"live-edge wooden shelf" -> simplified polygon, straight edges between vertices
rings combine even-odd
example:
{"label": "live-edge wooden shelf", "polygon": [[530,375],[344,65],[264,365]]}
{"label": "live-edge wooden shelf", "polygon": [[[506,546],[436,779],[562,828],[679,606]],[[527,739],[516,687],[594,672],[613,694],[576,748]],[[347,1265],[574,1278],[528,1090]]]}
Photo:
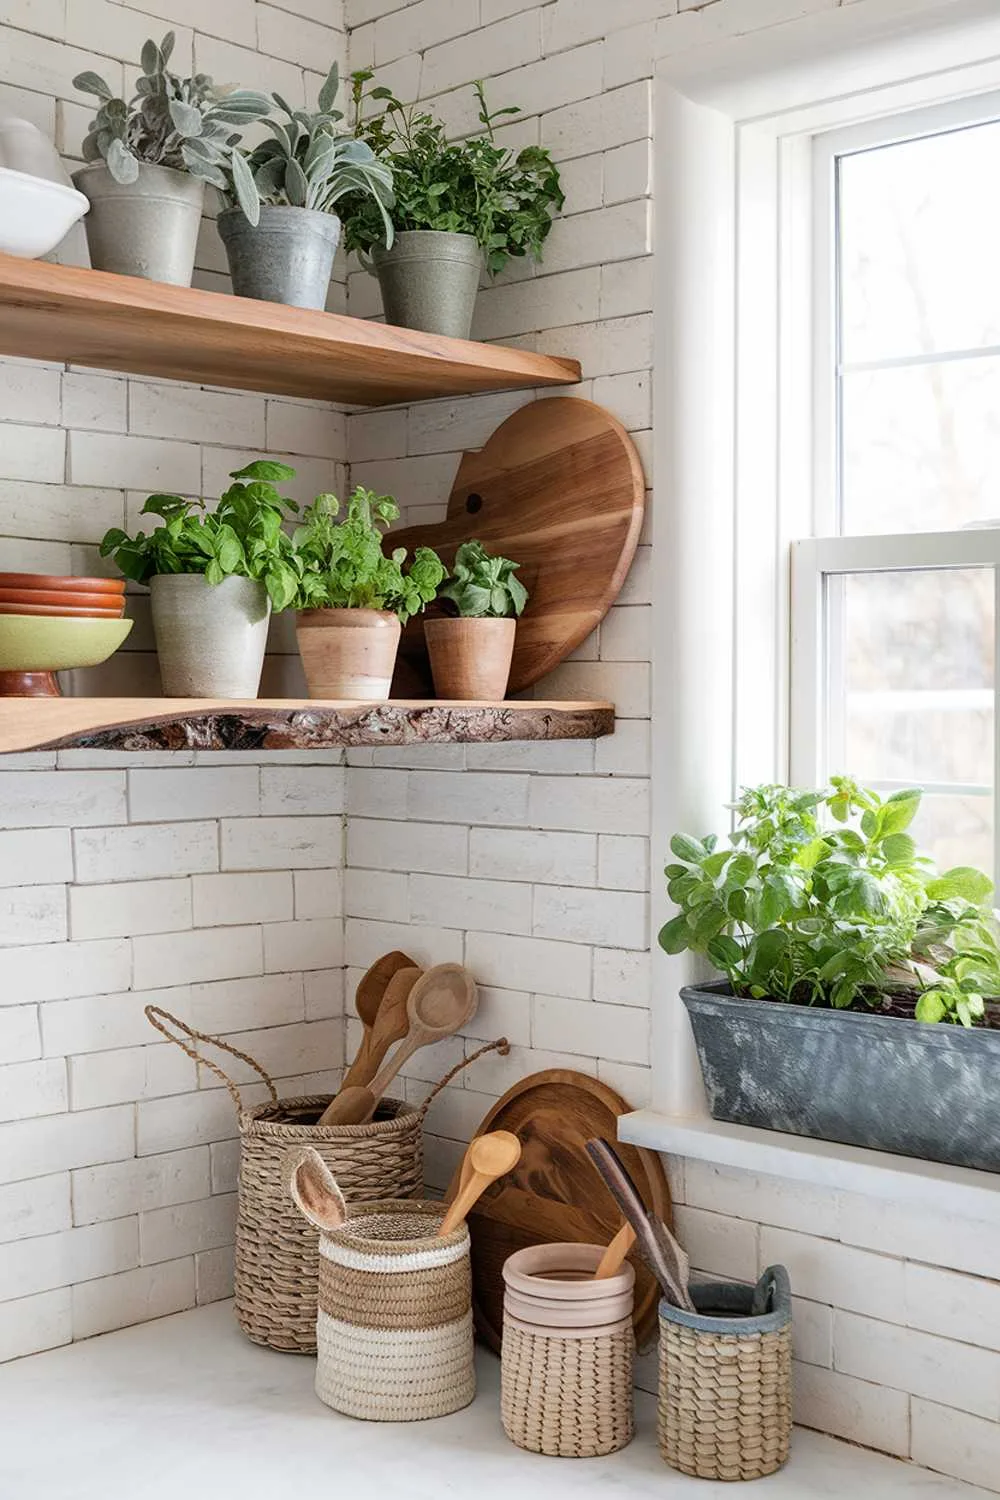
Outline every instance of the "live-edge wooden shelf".
{"label": "live-edge wooden shelf", "polygon": [[614,733],[614,708],[609,702],[568,702],[514,701],[493,704],[425,700],[393,701],[385,703],[277,700],[252,700],[49,698],[0,698],[0,753],[77,748],[128,751],[195,749],[208,750],[299,750],[450,743],[478,743],[596,738]]}
{"label": "live-edge wooden shelf", "polygon": [[364,320],[95,271],[0,255],[0,353],[248,390],[371,406],[492,391],[572,384],[580,380],[579,362],[495,345],[442,337]]}

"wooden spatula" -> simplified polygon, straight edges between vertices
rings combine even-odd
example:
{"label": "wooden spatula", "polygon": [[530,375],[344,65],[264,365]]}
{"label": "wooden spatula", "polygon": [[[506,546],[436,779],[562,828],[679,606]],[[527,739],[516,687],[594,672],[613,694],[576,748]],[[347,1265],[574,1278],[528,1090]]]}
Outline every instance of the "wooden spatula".
{"label": "wooden spatula", "polygon": [[[390,1047],[406,1035],[408,1028],[407,1000],[410,992],[424,970],[412,965],[398,969],[389,980],[382,996],[373,1025],[363,1041],[355,1058],[343,1079],[341,1089],[370,1083],[383,1062]],[[319,1124],[329,1123],[321,1117]]]}
{"label": "wooden spatula", "polygon": [[611,1145],[602,1139],[594,1138],[586,1142],[587,1152],[625,1217],[633,1227],[641,1254],[660,1284],[667,1301],[689,1312],[696,1311],[688,1290],[687,1258],[675,1239],[658,1218],[648,1212],[626,1168]]}
{"label": "wooden spatula", "polygon": [[512,1170],[520,1159],[521,1145],[516,1135],[507,1131],[496,1131],[477,1137],[471,1142],[466,1155],[469,1171],[465,1173],[463,1186],[448,1209],[439,1231],[439,1237],[443,1238],[456,1229],[485,1190],[499,1177]]}
{"label": "wooden spatula", "polygon": [[370,967],[359,982],[355,998],[355,1008],[364,1029],[358,1053],[342,1085],[346,1085],[349,1078],[351,1083],[367,1083],[379,1066],[377,1061],[364,1077],[350,1077],[357,1066],[366,1067],[369,1055],[372,1031],[389,984],[395,974],[402,969],[417,967],[414,960],[397,949],[377,959]]}
{"label": "wooden spatula", "polygon": [[609,1279],[617,1274],[636,1240],[635,1232],[631,1224],[626,1220],[607,1246],[594,1277],[595,1280]]}
{"label": "wooden spatula", "polygon": [[324,1113],[323,1122],[327,1124],[362,1124],[371,1118],[379,1101],[408,1058],[419,1049],[455,1033],[475,1014],[478,998],[476,986],[472,976],[458,963],[434,966],[425,972],[410,991],[407,1006],[409,1024],[406,1037],[368,1085],[342,1089]]}

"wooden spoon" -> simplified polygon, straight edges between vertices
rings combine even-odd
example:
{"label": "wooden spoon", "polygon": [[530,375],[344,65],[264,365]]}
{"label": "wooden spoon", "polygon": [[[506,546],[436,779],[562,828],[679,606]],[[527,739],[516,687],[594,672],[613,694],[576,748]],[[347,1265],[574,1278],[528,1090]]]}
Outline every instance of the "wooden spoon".
{"label": "wooden spoon", "polygon": [[635,1232],[630,1222],[626,1221],[607,1246],[594,1277],[595,1280],[607,1279],[617,1274],[636,1239]]}
{"label": "wooden spoon", "polygon": [[372,1117],[379,1101],[406,1061],[420,1048],[454,1034],[475,1014],[478,998],[477,988],[471,975],[458,963],[437,965],[426,971],[410,991],[407,1004],[408,1030],[404,1040],[367,1086],[355,1086],[341,1091],[324,1113],[323,1123],[338,1125],[364,1123]]}
{"label": "wooden spoon", "polygon": [[406,1035],[408,1028],[407,1000],[411,990],[423,972],[418,966],[400,968],[390,979],[384,991],[373,1026],[366,1034],[355,1058],[342,1081],[341,1089],[369,1084],[384,1060],[389,1048]]}
{"label": "wooden spoon", "polygon": [[302,1213],[320,1231],[331,1231],[341,1228],[347,1217],[346,1204],[341,1192],[329,1169],[314,1148],[307,1147],[291,1153],[286,1160],[286,1172],[291,1196]]}
{"label": "wooden spoon", "polygon": [[465,1157],[470,1168],[463,1186],[448,1209],[439,1231],[439,1238],[444,1238],[456,1229],[482,1194],[496,1179],[512,1170],[520,1159],[521,1145],[516,1135],[507,1131],[496,1131],[478,1137],[471,1142]]}
{"label": "wooden spoon", "polygon": [[361,1070],[366,1067],[370,1052],[371,1034],[390,982],[396,973],[403,969],[417,967],[414,960],[397,949],[378,958],[362,977],[358,985],[355,998],[355,1008],[364,1029],[358,1052],[342,1084],[367,1083],[377,1069],[377,1062],[364,1077],[352,1077],[356,1069]]}

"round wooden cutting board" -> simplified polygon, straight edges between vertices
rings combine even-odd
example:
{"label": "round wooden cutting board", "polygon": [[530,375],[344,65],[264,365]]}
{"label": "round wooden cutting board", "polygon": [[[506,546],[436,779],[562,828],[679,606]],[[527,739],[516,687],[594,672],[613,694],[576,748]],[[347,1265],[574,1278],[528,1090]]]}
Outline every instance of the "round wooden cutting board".
{"label": "round wooden cutting board", "polygon": [[[472,1245],[473,1302],[477,1332],[498,1353],[501,1345],[503,1292],[502,1265],[510,1254],[529,1245],[552,1242],[608,1243],[622,1223],[621,1213],[585,1151],[585,1141],[596,1136],[616,1144],[618,1117],[630,1109],[617,1093],[591,1077],[571,1071],[550,1070],[530,1076],[513,1087],[487,1114],[476,1134],[502,1129],[514,1132],[522,1142],[522,1158],[514,1171],[488,1189],[468,1219]],[[639,1148],[615,1144],[646,1205],[669,1225],[671,1214],[669,1189],[658,1155]],[[657,1333],[658,1285],[639,1257],[633,1252],[636,1274],[635,1329],[640,1348],[652,1343]],[[456,1193],[460,1174],[456,1173],[447,1195],[449,1201]]]}

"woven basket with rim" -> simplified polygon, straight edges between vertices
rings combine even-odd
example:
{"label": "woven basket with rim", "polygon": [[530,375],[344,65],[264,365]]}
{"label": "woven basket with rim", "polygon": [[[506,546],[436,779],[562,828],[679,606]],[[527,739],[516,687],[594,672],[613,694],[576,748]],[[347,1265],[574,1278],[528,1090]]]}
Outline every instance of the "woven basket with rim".
{"label": "woven basket with rim", "polygon": [[673,1468],[694,1477],[723,1480],[749,1480],[769,1475],[782,1466],[788,1457],[791,1431],[791,1301],[787,1271],[778,1265],[767,1270],[756,1288],[727,1283],[691,1285],[690,1294],[699,1312],[693,1315],[662,1301],[660,1305],[660,1367],[658,1405],[658,1439],[661,1455]]}
{"label": "woven basket with rim", "polygon": [[[210,1069],[226,1086],[236,1106],[240,1140],[240,1161],[236,1234],[235,1305],[238,1324],[250,1340],[284,1352],[316,1353],[317,1288],[319,1269],[317,1230],[306,1222],[288,1196],[282,1167],[287,1151],[294,1146],[313,1146],[332,1172],[348,1204],[419,1197],[423,1190],[422,1128],[427,1108],[455,1074],[485,1051],[507,1049],[503,1039],[473,1053],[443,1078],[420,1107],[397,1100],[383,1099],[373,1122],[363,1125],[319,1127],[315,1122],[332,1098],[329,1094],[279,1099],[272,1079],[258,1062],[221,1039],[196,1031],[158,1006],[145,1007],[149,1022],[200,1064]],[[246,1109],[233,1079],[181,1037],[215,1047],[247,1063],[261,1077],[272,1097],[269,1102]]]}
{"label": "woven basket with rim", "polygon": [[445,1210],[441,1204],[400,1201],[353,1206],[342,1229],[320,1235],[320,1262],[316,1393],[328,1406],[347,1415],[372,1421],[411,1421],[443,1416],[470,1404],[475,1394],[469,1233],[465,1222],[441,1240],[436,1236]]}

